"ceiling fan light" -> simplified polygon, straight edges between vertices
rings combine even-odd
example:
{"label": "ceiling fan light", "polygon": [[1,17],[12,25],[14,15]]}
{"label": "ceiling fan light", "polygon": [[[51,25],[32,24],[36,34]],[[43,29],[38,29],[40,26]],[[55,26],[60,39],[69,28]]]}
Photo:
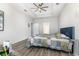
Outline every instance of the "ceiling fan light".
{"label": "ceiling fan light", "polygon": [[42,9],[39,8],[38,10],[40,11]]}
{"label": "ceiling fan light", "polygon": [[[43,11],[48,11],[44,9],[48,8],[48,6],[43,6],[44,4],[43,3],[39,3],[38,5],[34,3],[33,4],[37,7],[35,11],[35,12],[38,11],[41,13]],[[33,9],[35,9],[34,7]]]}

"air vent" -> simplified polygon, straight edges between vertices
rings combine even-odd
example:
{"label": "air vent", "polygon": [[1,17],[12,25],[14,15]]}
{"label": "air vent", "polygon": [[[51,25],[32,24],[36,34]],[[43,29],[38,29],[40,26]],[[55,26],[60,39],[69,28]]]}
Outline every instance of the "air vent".
{"label": "air vent", "polygon": [[26,11],[28,10],[24,9],[25,12],[28,12]]}
{"label": "air vent", "polygon": [[56,5],[59,5],[59,3],[56,3]]}

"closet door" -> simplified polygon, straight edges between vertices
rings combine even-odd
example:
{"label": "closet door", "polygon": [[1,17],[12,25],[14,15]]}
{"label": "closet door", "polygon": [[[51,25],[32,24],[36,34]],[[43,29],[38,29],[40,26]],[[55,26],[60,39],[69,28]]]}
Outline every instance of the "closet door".
{"label": "closet door", "polygon": [[39,23],[33,23],[33,36],[39,35]]}

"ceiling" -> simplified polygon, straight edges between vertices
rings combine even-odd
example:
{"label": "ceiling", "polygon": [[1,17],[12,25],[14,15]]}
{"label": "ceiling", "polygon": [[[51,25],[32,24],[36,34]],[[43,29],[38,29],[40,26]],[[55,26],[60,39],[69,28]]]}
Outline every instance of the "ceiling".
{"label": "ceiling", "polygon": [[[44,6],[48,6],[49,7],[45,9],[48,11],[42,11],[41,14],[38,10],[36,13],[34,9],[31,9],[36,7],[36,6],[32,4],[34,3],[14,3],[10,5],[12,6],[17,9],[17,10],[26,14],[34,18],[43,17],[55,16],[54,17],[59,16],[59,14],[60,14],[62,10],[65,5],[64,3],[59,3],[58,5],[55,3],[44,3]],[[25,12],[24,10],[25,8]]]}

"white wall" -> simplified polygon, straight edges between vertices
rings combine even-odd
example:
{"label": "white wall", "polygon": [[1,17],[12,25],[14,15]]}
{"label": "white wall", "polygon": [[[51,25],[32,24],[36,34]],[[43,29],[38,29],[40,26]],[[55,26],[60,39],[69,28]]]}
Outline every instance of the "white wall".
{"label": "white wall", "polygon": [[27,26],[28,22],[32,19],[27,16],[24,16],[26,15],[19,12],[19,11],[13,8],[11,8],[13,7],[9,5],[11,4],[0,4],[0,10],[3,10],[4,12],[4,31],[0,31],[0,41],[4,41],[8,40],[13,43],[23,40],[27,37],[29,33],[28,32],[28,28]]}
{"label": "white wall", "polygon": [[58,27],[59,29],[58,24],[58,18],[56,17],[40,17],[42,18],[37,18],[33,21],[40,24],[40,34],[43,34],[43,29],[42,28],[43,24],[42,26],[43,22],[49,22],[50,26],[50,34],[53,34],[58,32]]}
{"label": "white wall", "polygon": [[78,39],[79,39],[79,4],[67,4],[67,5],[62,12],[60,18],[60,27],[67,27],[74,26],[75,28],[75,38]]}

